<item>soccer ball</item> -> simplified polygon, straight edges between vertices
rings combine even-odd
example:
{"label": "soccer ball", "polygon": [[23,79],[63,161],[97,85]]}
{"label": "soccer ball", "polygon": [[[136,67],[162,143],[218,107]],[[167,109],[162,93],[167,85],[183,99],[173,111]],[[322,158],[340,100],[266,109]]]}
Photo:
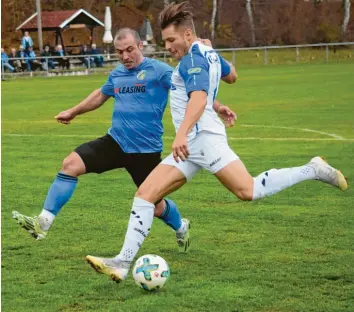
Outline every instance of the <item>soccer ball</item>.
{"label": "soccer ball", "polygon": [[170,270],[169,266],[165,260],[161,257],[156,255],[149,254],[141,257],[137,260],[134,266],[133,271],[133,277],[137,285],[145,290],[150,291],[156,290],[162,288],[170,275]]}

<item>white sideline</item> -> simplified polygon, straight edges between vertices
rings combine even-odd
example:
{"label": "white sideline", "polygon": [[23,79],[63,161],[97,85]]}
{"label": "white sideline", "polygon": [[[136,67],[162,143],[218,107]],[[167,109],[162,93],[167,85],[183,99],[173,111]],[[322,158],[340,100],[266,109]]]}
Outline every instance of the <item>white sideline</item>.
{"label": "white sideline", "polygon": [[292,127],[276,126],[258,125],[243,124],[240,126],[245,127],[253,127],[270,128],[283,129],[300,131],[316,133],[325,135],[331,137],[332,137],[338,140],[345,140],[343,137],[338,135],[324,132],[316,130],[309,129],[305,128],[296,128]]}

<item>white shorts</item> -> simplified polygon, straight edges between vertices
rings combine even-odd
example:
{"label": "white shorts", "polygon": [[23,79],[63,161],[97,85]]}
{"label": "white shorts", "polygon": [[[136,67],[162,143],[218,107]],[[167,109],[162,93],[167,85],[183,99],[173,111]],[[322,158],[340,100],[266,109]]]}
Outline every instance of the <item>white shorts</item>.
{"label": "white shorts", "polygon": [[202,168],[209,170],[213,174],[217,173],[218,171],[222,169],[234,160],[238,160],[239,158],[231,149],[228,144],[226,136],[205,131],[201,131],[196,137],[188,142],[189,155],[186,161],[180,161],[177,163],[174,158],[172,153],[164,159],[161,163],[162,164],[174,166],[182,172],[188,181]]}

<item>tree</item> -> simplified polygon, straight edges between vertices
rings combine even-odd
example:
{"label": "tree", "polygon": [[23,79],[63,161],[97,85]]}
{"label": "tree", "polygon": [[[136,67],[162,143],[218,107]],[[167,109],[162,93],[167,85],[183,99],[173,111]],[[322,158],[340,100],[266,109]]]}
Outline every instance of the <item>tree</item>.
{"label": "tree", "polygon": [[217,8],[217,0],[213,0],[212,16],[211,19],[211,39],[214,40],[215,34],[215,23]]}
{"label": "tree", "polygon": [[349,23],[350,17],[350,4],[351,6],[350,0],[344,0],[344,14],[342,26],[342,34],[345,34],[346,30]]}
{"label": "tree", "polygon": [[253,13],[252,9],[251,0],[246,0],[246,8],[249,20],[249,22],[251,33],[251,41],[252,45],[255,45],[255,29],[254,24]]}

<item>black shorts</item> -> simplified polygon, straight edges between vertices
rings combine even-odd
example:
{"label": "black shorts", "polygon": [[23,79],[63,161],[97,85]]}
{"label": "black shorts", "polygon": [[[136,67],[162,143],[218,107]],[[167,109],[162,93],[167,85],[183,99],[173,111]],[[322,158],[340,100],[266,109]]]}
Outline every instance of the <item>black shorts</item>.
{"label": "black shorts", "polygon": [[76,148],[75,151],[82,159],[86,167],[86,173],[102,173],[113,169],[124,168],[129,172],[135,184],[139,187],[150,173],[161,161],[161,152],[151,153],[125,153],[120,146],[109,134],[92,141],[83,144]]}

